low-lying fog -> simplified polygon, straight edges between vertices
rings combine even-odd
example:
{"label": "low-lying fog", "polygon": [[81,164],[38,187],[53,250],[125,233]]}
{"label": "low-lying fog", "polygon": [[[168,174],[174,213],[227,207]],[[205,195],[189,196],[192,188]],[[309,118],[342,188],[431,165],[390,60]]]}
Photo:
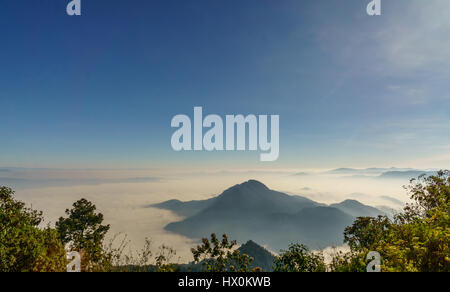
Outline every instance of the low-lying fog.
{"label": "low-lying fog", "polygon": [[16,197],[37,209],[43,211],[47,223],[53,224],[78,199],[85,198],[95,203],[98,210],[104,214],[106,223],[111,224],[110,236],[120,233],[127,234],[134,249],[142,248],[145,237],[152,239],[154,251],[163,243],[177,249],[177,258],[179,262],[191,261],[190,248],[198,242],[166,232],[163,228],[168,223],[182,219],[168,211],[145,207],[152,204],[172,199],[186,200],[202,200],[218,195],[230,186],[252,179],[259,180],[272,189],[290,194],[300,195],[322,203],[330,204],[349,199],[355,199],[365,204],[400,209],[403,203],[408,200],[408,195],[402,186],[409,183],[407,178],[385,179],[377,177],[380,173],[372,173],[368,175],[356,175],[318,171],[314,172],[304,172],[297,170],[278,170],[262,171],[238,170],[203,172],[187,172],[168,170],[59,170],[37,169],[3,169],[0,173],[0,185],[12,186],[16,191]]}

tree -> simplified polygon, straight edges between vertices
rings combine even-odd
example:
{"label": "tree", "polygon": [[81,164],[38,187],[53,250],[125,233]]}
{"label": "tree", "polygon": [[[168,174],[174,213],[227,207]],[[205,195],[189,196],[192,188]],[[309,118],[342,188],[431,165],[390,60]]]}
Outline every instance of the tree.
{"label": "tree", "polygon": [[441,211],[449,213],[450,211],[450,170],[440,170],[437,175],[427,176],[423,175],[416,179],[412,179],[409,186],[404,187],[410,194],[411,198],[414,202],[412,204],[408,204],[404,209],[404,213],[396,217],[400,222],[407,223],[413,222],[417,219],[429,219],[437,215]]}
{"label": "tree", "polygon": [[[439,171],[436,175],[424,176],[411,180],[410,185],[405,187],[413,202],[407,205],[402,212],[390,220],[386,217],[370,218],[358,218],[351,227],[346,228],[344,236],[351,249],[351,253],[347,254],[339,259],[335,260],[334,270],[351,269],[360,269],[361,260],[370,251],[376,251],[380,253],[382,261],[382,271],[423,272],[450,272],[450,206],[449,202],[450,194],[450,171]],[[359,265],[352,267],[352,264]]]}
{"label": "tree", "polygon": [[347,243],[353,249],[367,249],[386,238],[389,232],[389,228],[391,227],[391,223],[388,217],[384,216],[378,216],[378,218],[368,217],[359,217],[354,221],[353,225],[346,228],[344,232],[344,243]]}
{"label": "tree", "polygon": [[159,251],[155,259],[156,263],[155,264],[155,271],[158,272],[174,272],[179,270],[179,269],[175,264],[169,263],[176,254],[176,251],[172,248],[168,246],[164,245],[163,245],[159,247]]}
{"label": "tree", "polygon": [[102,225],[104,219],[102,213],[96,213],[96,206],[92,203],[85,199],[81,199],[74,203],[71,210],[66,209],[65,213],[69,217],[65,218],[61,217],[56,224],[56,228],[60,236],[62,242],[68,246],[72,250],[80,252],[82,259],[82,270],[86,271],[95,270],[103,263],[101,262],[107,260],[103,251],[103,242],[106,235],[110,228],[110,225]]}
{"label": "tree", "polygon": [[300,244],[291,244],[288,251],[282,250],[280,255],[275,258],[275,266],[274,271],[277,272],[326,272],[326,266],[323,255],[320,253],[316,253],[310,252],[308,248],[304,245]]}
{"label": "tree", "polygon": [[251,262],[252,263],[254,259],[245,254],[242,255],[239,250],[235,249],[237,245],[237,241],[229,241],[227,235],[224,234],[221,242],[214,233],[211,236],[211,241],[204,237],[201,245],[191,250],[196,264],[202,263],[205,272],[241,272],[260,271],[259,267],[252,270]]}
{"label": "tree", "polygon": [[0,187],[0,271],[5,272],[40,272],[65,271],[66,261],[64,247],[62,243],[59,239],[56,230],[49,228],[42,229],[38,228],[42,221],[42,212],[27,208],[23,202],[18,201],[13,198],[14,193],[12,189],[5,187]]}
{"label": "tree", "polygon": [[367,253],[361,252],[352,251],[348,252],[338,251],[332,257],[331,261],[328,266],[328,271],[333,272],[366,272],[368,263],[366,257]]}

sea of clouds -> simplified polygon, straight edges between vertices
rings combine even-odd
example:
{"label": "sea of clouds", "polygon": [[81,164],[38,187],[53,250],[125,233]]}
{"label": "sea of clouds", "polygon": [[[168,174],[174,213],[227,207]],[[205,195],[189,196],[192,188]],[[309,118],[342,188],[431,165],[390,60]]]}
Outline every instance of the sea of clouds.
{"label": "sea of clouds", "polygon": [[109,238],[120,234],[121,238],[126,235],[130,243],[130,248],[134,250],[142,248],[146,237],[152,241],[152,247],[155,253],[162,244],[172,247],[177,251],[176,262],[182,263],[192,261],[190,249],[200,241],[169,233],[163,229],[165,225],[183,219],[169,211],[147,207],[150,205],[172,199],[178,199],[183,201],[207,199],[218,195],[227,188],[250,179],[256,179],[266,184],[269,188],[293,195],[301,195],[322,203],[330,204],[349,199],[355,199],[367,205],[388,207],[397,210],[409,199],[402,186],[409,182],[405,180],[383,180],[373,176],[351,176],[319,171],[302,171],[289,169],[260,171],[252,170],[242,170],[180,171],[156,169],[142,170],[87,170],[2,168],[0,175],[0,185],[6,185],[16,189],[16,197],[34,208],[44,212],[45,224],[53,225],[75,201],[85,197],[97,206],[98,211],[104,214],[105,222],[111,225]]}

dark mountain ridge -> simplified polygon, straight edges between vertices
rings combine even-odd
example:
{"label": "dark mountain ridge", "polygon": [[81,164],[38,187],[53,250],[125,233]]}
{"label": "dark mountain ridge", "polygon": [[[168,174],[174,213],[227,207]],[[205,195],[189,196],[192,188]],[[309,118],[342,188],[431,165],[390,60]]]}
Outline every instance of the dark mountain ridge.
{"label": "dark mountain ridge", "polygon": [[250,240],[238,249],[241,254],[245,254],[249,256],[254,259],[252,263],[252,267],[260,267],[263,271],[268,272],[272,271],[274,263],[275,257],[273,254],[263,247],[254,242],[255,241]]}
{"label": "dark mountain ridge", "polygon": [[[241,255],[247,255],[253,259],[251,264],[252,268],[257,268],[257,267],[261,268],[263,272],[270,272],[273,270],[275,255],[263,247],[254,242],[255,241],[249,240],[245,244],[241,245],[238,249]],[[181,272],[199,272],[203,271],[204,267],[203,266],[203,262],[198,263],[190,262],[192,263],[178,265]]]}
{"label": "dark mountain ridge", "polygon": [[166,225],[166,230],[192,238],[201,238],[213,233],[220,234],[225,233],[240,243],[250,238],[274,250],[286,248],[289,243],[297,242],[305,244],[314,249],[342,244],[344,227],[351,225],[356,216],[371,216],[377,213],[376,209],[362,204],[356,201],[347,201],[329,206],[321,204],[300,196],[292,196],[272,190],[260,182],[251,180],[244,183],[236,185],[226,190],[220,196],[204,201],[193,201],[184,203],[174,200],[151,206],[158,208],[170,210],[180,215],[187,216],[184,220]]}

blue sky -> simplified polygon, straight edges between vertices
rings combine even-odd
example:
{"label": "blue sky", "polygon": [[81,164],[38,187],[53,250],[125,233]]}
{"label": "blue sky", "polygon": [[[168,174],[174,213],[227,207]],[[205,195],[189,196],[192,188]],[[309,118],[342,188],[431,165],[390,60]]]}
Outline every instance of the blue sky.
{"label": "blue sky", "polygon": [[[383,0],[381,17],[368,17],[364,10],[369,0],[323,1],[205,0],[82,0],[82,17],[70,17],[65,14],[66,0],[4,0],[0,8],[0,134],[0,166],[121,168],[174,166],[225,167],[237,166],[257,168],[280,167],[313,168],[391,166],[416,167],[444,167],[450,164],[450,4],[447,0]],[[170,145],[170,119],[179,113],[192,115],[193,106],[203,106],[205,114],[280,114],[280,159],[275,163],[260,163],[256,152],[212,153],[174,152]]]}

